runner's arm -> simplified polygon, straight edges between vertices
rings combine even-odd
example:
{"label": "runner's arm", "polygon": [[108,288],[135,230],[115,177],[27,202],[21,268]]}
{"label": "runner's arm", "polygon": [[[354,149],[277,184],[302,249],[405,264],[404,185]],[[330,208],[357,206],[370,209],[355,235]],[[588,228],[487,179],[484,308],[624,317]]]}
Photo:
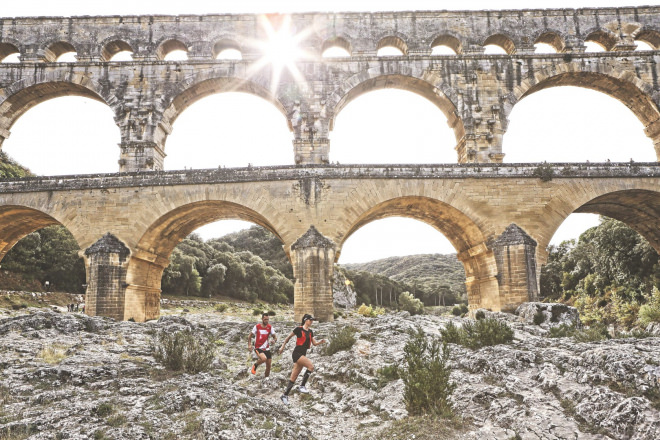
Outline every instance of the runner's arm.
{"label": "runner's arm", "polygon": [[328,342],[324,339],[323,339],[320,341],[316,341],[314,337],[312,335],[311,340],[312,344],[315,346]]}
{"label": "runner's arm", "polygon": [[248,349],[251,350],[252,348],[252,340],[253,334],[252,330],[249,334],[248,339]]}
{"label": "runner's arm", "polygon": [[292,331],[286,338],[282,344],[279,350],[280,355],[283,351],[285,347],[288,342],[294,335],[294,334]]}

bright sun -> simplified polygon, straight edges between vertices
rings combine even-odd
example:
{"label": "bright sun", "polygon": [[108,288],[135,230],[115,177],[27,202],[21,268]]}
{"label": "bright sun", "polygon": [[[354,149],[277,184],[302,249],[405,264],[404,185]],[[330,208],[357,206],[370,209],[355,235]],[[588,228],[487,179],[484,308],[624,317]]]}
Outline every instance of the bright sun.
{"label": "bright sun", "polygon": [[262,59],[257,62],[255,67],[260,69],[268,65],[272,65],[271,91],[275,92],[280,76],[285,69],[289,71],[299,83],[304,83],[304,79],[297,67],[296,62],[307,57],[307,54],[300,48],[300,44],[309,32],[304,31],[296,33],[292,27],[291,16],[287,14],[282,15],[276,14],[260,15],[260,23],[266,34],[267,38],[265,42],[259,44],[263,55]]}

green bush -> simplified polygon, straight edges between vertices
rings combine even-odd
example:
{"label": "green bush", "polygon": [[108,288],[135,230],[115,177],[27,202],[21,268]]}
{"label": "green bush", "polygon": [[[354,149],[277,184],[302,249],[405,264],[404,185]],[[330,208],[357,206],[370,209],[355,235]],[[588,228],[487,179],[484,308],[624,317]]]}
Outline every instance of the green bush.
{"label": "green bush", "polygon": [[578,331],[574,334],[574,338],[576,342],[593,342],[605,340],[610,338],[610,336],[606,326],[602,324],[595,324],[590,327],[584,330]]}
{"label": "green bush", "polygon": [[544,313],[540,310],[534,315],[533,319],[533,323],[538,326],[545,322],[545,317]]}
{"label": "green bush", "polygon": [[444,329],[441,329],[440,331],[443,342],[449,343],[460,344],[461,336],[461,332],[459,328],[452,323],[454,322],[449,322]]}
{"label": "green bush", "polygon": [[573,337],[578,330],[577,330],[575,326],[567,324],[562,324],[558,326],[550,328],[548,336],[551,338]]}
{"label": "green bush", "polygon": [[399,306],[400,310],[408,311],[412,315],[421,314],[424,312],[424,308],[423,303],[408,292],[403,292],[399,297]]}
{"label": "green bush", "polygon": [[215,305],[215,311],[221,313],[225,312],[229,308],[228,304],[224,303],[220,303]]}
{"label": "green bush", "polygon": [[445,342],[440,347],[440,342],[436,339],[428,340],[420,328],[410,334],[410,338],[406,344],[404,350],[407,367],[399,373],[404,383],[404,400],[406,408],[411,415],[429,414],[447,418],[452,416],[452,407],[449,399],[454,390],[456,385],[450,381],[451,368],[448,363],[450,355],[449,347]]}
{"label": "green bush", "polygon": [[328,339],[330,342],[326,346],[323,354],[330,356],[340,351],[350,350],[356,341],[355,337],[356,329],[352,327],[348,326],[332,332]]}
{"label": "green bush", "polygon": [[508,343],[513,340],[513,332],[507,324],[491,318],[481,319],[481,320],[465,322],[461,328],[459,328],[450,323],[441,332],[442,339],[446,343],[454,343],[468,347],[468,348],[477,349],[482,347]]}
{"label": "green bush", "polygon": [[480,320],[485,319],[485,312],[482,310],[480,310],[476,312],[475,317],[476,320]]}
{"label": "green bush", "polygon": [[646,328],[650,323],[660,322],[660,292],[654,285],[651,295],[647,298],[647,303],[641,306],[639,310],[638,317],[638,323]]}
{"label": "green bush", "polygon": [[208,370],[214,358],[214,344],[211,339],[195,335],[189,330],[184,330],[173,333],[161,332],[157,335],[153,345],[153,354],[155,359],[163,364],[169,369],[175,371],[182,371],[193,374]]}
{"label": "green bush", "polygon": [[460,306],[459,305],[455,305],[452,309],[452,314],[455,316],[461,316],[463,313]]}
{"label": "green bush", "polygon": [[377,370],[378,383],[378,387],[381,388],[390,382],[396,380],[400,378],[399,370],[398,365],[394,364],[392,365],[387,365]]}
{"label": "green bush", "polygon": [[368,306],[363,303],[358,309],[357,313],[363,316],[367,317],[371,317],[372,315],[373,310],[370,304],[369,306]]}

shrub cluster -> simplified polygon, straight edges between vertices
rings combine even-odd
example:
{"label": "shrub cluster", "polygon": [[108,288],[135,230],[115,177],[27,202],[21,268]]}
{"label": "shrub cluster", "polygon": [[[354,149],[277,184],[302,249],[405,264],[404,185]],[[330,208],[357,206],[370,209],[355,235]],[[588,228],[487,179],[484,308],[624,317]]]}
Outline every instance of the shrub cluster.
{"label": "shrub cluster", "polygon": [[160,332],[156,337],[152,348],[154,358],[163,364],[167,368],[174,371],[182,371],[193,374],[208,370],[214,359],[214,348],[213,341],[209,338],[196,336],[189,330],[185,330],[172,333]]}
{"label": "shrub cluster", "polygon": [[439,340],[433,339],[429,341],[422,330],[418,329],[410,334],[410,338],[406,344],[404,350],[407,368],[398,371],[404,383],[404,400],[408,411],[411,415],[428,414],[443,417],[449,417],[453,416],[450,397],[456,386],[450,379],[451,369],[448,362],[450,353],[447,343],[443,342],[441,347]]}
{"label": "shrub cluster", "polygon": [[482,347],[508,343],[513,340],[513,332],[507,324],[491,318],[487,318],[474,321],[466,321],[460,329],[451,322],[441,331],[442,341],[448,343],[453,343],[473,349],[477,349]]}
{"label": "shrub cluster", "polygon": [[329,337],[330,342],[324,348],[323,354],[330,356],[340,351],[350,350],[356,341],[355,334],[357,330],[353,327],[347,326],[338,330],[334,330]]}
{"label": "shrub cluster", "polygon": [[606,326],[602,324],[596,324],[584,329],[579,329],[573,325],[563,324],[559,326],[551,328],[548,336],[552,338],[567,337],[573,337],[576,342],[593,342],[605,340],[611,338]]}
{"label": "shrub cluster", "polygon": [[412,315],[423,314],[424,310],[424,306],[422,302],[418,299],[408,292],[403,292],[399,297],[399,309],[401,310],[408,311]]}
{"label": "shrub cluster", "polygon": [[369,306],[362,304],[359,308],[357,312],[359,314],[366,317],[374,317],[385,314],[386,313],[384,308],[382,307],[377,307],[373,308],[370,304]]}
{"label": "shrub cluster", "polygon": [[647,299],[647,303],[641,306],[639,310],[638,319],[639,324],[645,327],[654,322],[660,322],[660,292],[657,287],[654,286],[651,293]]}
{"label": "shrub cluster", "polygon": [[452,314],[455,316],[460,316],[468,312],[468,307],[464,304],[462,304],[458,305],[458,304],[454,306],[452,310]]}

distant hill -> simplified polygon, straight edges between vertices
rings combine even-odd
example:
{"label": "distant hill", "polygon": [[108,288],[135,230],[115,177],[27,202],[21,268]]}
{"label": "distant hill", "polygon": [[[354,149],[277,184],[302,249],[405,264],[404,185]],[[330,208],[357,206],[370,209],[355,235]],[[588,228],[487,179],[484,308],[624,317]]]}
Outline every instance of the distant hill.
{"label": "distant hill", "polygon": [[423,254],[408,256],[387,258],[364,263],[346,264],[341,266],[352,271],[364,271],[388,277],[396,281],[428,293],[435,291],[441,286],[446,286],[459,297],[463,297],[466,293],[465,284],[466,275],[462,263],[456,258],[456,254]]}
{"label": "distant hill", "polygon": [[30,170],[21,165],[9,157],[4,151],[0,151],[0,178],[18,178],[22,177],[33,176]]}

